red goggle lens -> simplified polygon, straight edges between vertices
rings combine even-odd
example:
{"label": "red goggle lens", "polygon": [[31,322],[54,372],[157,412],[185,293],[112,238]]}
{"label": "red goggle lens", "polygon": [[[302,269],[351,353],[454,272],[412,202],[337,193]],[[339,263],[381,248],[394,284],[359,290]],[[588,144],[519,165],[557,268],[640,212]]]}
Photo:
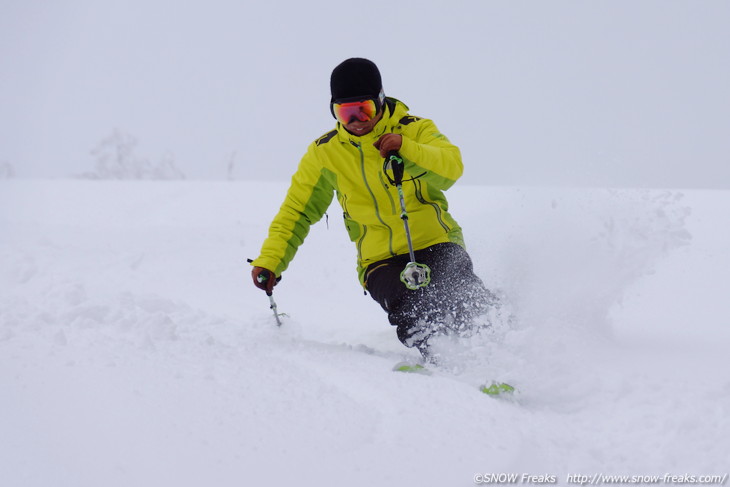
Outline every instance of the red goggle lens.
{"label": "red goggle lens", "polygon": [[373,119],[377,113],[377,106],[374,99],[367,99],[367,100],[343,103],[333,103],[333,112],[338,121],[346,125],[354,121],[360,121],[365,122]]}

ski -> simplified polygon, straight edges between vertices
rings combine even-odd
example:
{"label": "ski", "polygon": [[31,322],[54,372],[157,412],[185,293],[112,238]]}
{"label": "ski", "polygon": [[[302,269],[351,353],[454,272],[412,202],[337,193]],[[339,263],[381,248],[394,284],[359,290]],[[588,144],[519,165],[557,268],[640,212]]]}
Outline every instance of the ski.
{"label": "ski", "polygon": [[[517,390],[514,387],[507,383],[495,381],[492,381],[488,384],[483,384],[478,387],[479,391],[491,397],[506,397],[513,396]],[[399,362],[393,367],[393,371],[405,373],[413,373],[423,375],[433,375],[433,372],[428,368],[422,364],[409,362]]]}
{"label": "ski", "polygon": [[482,393],[492,396],[511,395],[515,393],[515,388],[509,384],[493,381],[488,385],[481,385],[479,389]]}
{"label": "ski", "polygon": [[409,362],[400,362],[393,367],[393,371],[409,373],[415,373],[425,375],[430,375],[433,373],[424,366],[418,363],[414,364]]}

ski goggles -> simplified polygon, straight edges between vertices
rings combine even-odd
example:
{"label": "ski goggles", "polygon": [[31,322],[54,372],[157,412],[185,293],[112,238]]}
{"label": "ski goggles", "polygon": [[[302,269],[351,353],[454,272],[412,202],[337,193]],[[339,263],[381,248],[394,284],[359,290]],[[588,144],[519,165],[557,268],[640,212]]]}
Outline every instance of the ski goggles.
{"label": "ski goggles", "polygon": [[342,99],[331,102],[331,110],[334,117],[340,122],[345,125],[355,121],[367,122],[376,117],[383,106],[385,101],[385,96],[382,88],[378,95],[372,98],[360,97]]}
{"label": "ski goggles", "polygon": [[364,99],[366,100],[353,101],[338,103],[332,103],[332,112],[336,119],[343,124],[346,125],[354,121],[366,122],[372,120],[378,114],[378,106],[375,99]]}

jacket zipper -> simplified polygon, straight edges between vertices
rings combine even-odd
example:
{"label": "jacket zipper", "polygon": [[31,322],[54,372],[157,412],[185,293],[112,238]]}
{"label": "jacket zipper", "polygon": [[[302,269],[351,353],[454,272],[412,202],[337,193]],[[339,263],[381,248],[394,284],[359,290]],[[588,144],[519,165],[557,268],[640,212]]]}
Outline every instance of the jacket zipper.
{"label": "jacket zipper", "polygon": [[389,190],[389,186],[388,185],[384,180],[382,174],[379,173],[379,178],[382,185],[385,190],[385,191],[388,196],[391,206],[391,210],[394,215],[396,214],[395,202]]}
{"label": "jacket zipper", "polygon": [[362,236],[358,239],[357,244],[358,261],[362,261],[362,246],[364,239],[367,234],[368,226],[363,224],[362,227]]}
{"label": "jacket zipper", "polygon": [[347,199],[348,199],[346,194],[342,194],[341,200],[343,209],[343,214],[345,218],[353,223],[362,227],[362,234],[358,239],[356,243],[356,247],[358,256],[358,260],[362,260],[362,243],[367,233],[367,226],[359,223],[353,220],[352,219],[347,208]]}
{"label": "jacket zipper", "polygon": [[417,199],[423,204],[429,205],[433,208],[436,214],[437,219],[439,223],[447,234],[450,230],[449,226],[444,222],[442,218],[441,209],[438,204],[425,200],[422,194],[421,189],[421,184],[419,180],[414,180],[415,189]]}
{"label": "jacket zipper", "polygon": [[343,193],[341,199],[343,209],[344,213],[347,218],[350,218],[349,211],[348,213],[347,206],[347,195]]}
{"label": "jacket zipper", "polygon": [[[361,146],[353,141],[349,142],[357,148],[360,154],[361,170],[363,181],[373,201],[376,216],[378,220],[384,227],[388,229],[389,236],[388,241],[388,249],[392,257],[396,255],[393,250],[392,241],[393,243],[393,232],[391,227],[385,223],[380,214],[378,202],[368,182],[366,174],[364,153]],[[367,232],[365,230],[358,244],[359,253],[361,250],[362,242]],[[363,225],[364,229],[367,226]]]}

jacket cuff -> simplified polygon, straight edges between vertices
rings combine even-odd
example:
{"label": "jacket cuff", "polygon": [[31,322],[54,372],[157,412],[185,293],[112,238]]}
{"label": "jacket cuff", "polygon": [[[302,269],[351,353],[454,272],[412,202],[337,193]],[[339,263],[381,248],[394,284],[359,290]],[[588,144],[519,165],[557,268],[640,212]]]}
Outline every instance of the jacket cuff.
{"label": "jacket cuff", "polygon": [[280,274],[276,274],[276,269],[280,263],[273,259],[268,258],[264,257],[258,257],[249,264],[254,267],[261,267],[269,270],[275,273],[276,277],[280,277]]}
{"label": "jacket cuff", "polygon": [[418,144],[414,141],[407,137],[401,134],[402,139],[402,143],[399,152],[401,156],[412,161],[417,160],[418,156]]}

